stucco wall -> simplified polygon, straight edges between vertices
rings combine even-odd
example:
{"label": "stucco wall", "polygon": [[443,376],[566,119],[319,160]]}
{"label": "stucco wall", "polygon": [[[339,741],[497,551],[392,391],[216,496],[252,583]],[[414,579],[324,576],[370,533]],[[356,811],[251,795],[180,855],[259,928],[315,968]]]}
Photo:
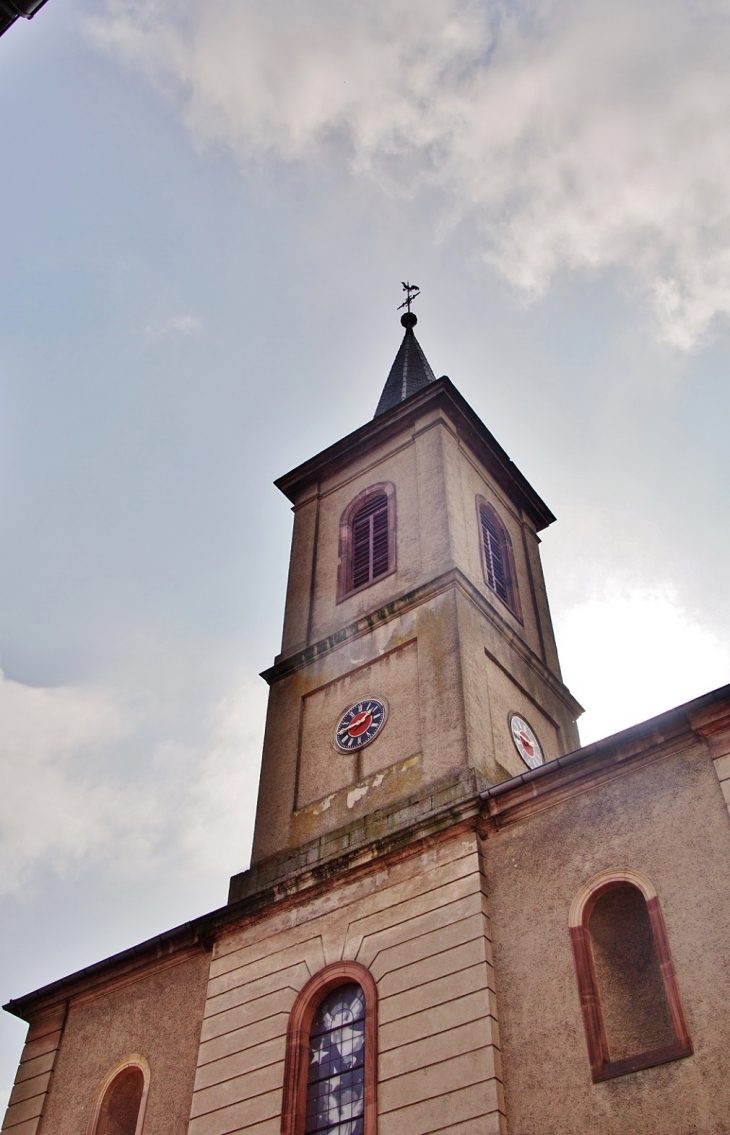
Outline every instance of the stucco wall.
{"label": "stucco wall", "polygon": [[159,966],[138,979],[71,1002],[38,1135],[86,1135],[100,1086],[111,1067],[133,1054],[144,1055],[150,1066],[150,1083],[143,1135],[186,1135],[210,956],[202,950],[179,963]]}
{"label": "stucco wall", "polygon": [[[379,657],[369,664],[357,668],[309,694],[303,699],[299,743],[296,808],[300,809],[327,795],[420,752],[421,744],[417,639]],[[383,697],[389,706],[386,732],[360,752],[342,753],[333,749],[334,726],[344,711],[359,700],[370,696]]]}
{"label": "stucco wall", "polygon": [[[256,862],[287,847],[291,847],[414,792],[469,764],[465,738],[455,598],[453,591],[446,591],[316,660],[298,672],[275,683],[271,689],[264,744],[253,854]],[[375,741],[363,752],[360,762],[333,752],[329,740],[344,706],[341,700],[319,695],[355,670],[355,684],[371,662],[371,684],[356,686],[355,700],[366,693],[385,696],[393,714]],[[375,791],[353,803],[344,815],[329,806],[308,811],[308,804],[358,783],[358,777],[369,777],[420,751],[417,777],[384,780]],[[306,699],[312,694],[320,700],[319,708],[327,711],[315,722],[320,736],[316,742],[308,723],[302,720]]]}
{"label": "stucco wall", "polygon": [[[715,1135],[730,1132],[730,1081],[727,1055],[730,1050],[730,822],[707,749],[696,743],[686,750],[622,775],[487,838],[484,847],[491,912],[507,1107],[511,1135]],[[568,912],[576,892],[602,870],[630,867],[648,876],[657,889],[695,1053],[691,1057],[596,1084],[591,1079],[568,929]]]}

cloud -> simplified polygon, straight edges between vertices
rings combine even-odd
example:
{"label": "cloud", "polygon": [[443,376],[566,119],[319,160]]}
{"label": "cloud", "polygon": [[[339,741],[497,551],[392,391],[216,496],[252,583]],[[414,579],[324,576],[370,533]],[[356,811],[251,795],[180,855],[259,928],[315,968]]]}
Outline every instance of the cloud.
{"label": "cloud", "polygon": [[191,314],[178,314],[156,325],[148,325],[145,329],[145,335],[151,339],[159,338],[174,332],[189,335],[202,332],[204,324]]}
{"label": "cloud", "polygon": [[258,790],[259,770],[267,691],[261,679],[250,679],[241,682],[234,692],[222,698],[213,708],[209,716],[210,739],[187,799],[180,841],[190,859],[213,874],[226,875],[232,868],[239,870],[244,867],[249,855]]}
{"label": "cloud", "polygon": [[52,689],[31,687],[0,676],[0,719],[3,723],[0,735],[0,890],[13,891],[26,880],[29,868],[40,861],[53,860],[60,872],[104,841],[116,806],[112,792],[99,775],[99,752],[128,732],[119,709],[106,693],[70,687]]}
{"label": "cloud", "polygon": [[586,744],[681,704],[730,681],[730,647],[684,608],[676,592],[669,588],[621,588],[609,586],[592,598],[575,605],[559,620],[556,629],[565,681],[587,710],[579,723],[582,743]]}
{"label": "cloud", "polygon": [[197,142],[225,146],[243,163],[271,158],[315,164],[332,155],[389,192],[412,195],[434,185],[441,192],[445,218],[468,221],[479,231],[482,253],[524,297],[540,296],[558,271],[626,270],[651,301],[659,337],[683,349],[698,343],[718,318],[730,315],[730,71],[730,5],[724,0],[460,0],[368,0],[346,6],[337,0],[281,0],[273,6],[246,0],[107,0],[105,14],[88,25],[96,43],[147,75],[175,104]]}
{"label": "cloud", "polygon": [[[206,723],[192,743],[188,735],[189,691],[175,691],[187,705],[174,707],[175,690],[164,707],[136,692],[88,687],[37,688],[7,679],[0,675],[0,893],[14,893],[48,871],[60,876],[92,866],[108,877],[139,877],[165,869],[195,874],[243,868],[250,844],[266,695],[263,683],[252,679],[236,684],[226,696],[206,705],[207,692],[201,692],[196,710]],[[182,723],[178,733],[169,724],[176,719]]]}

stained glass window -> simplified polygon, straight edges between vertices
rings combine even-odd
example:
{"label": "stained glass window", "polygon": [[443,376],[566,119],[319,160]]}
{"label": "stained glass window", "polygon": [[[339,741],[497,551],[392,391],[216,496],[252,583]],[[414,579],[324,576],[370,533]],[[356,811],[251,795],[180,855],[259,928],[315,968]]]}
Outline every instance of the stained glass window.
{"label": "stained glass window", "polygon": [[364,1121],[365,998],[362,988],[356,983],[339,986],[324,998],[317,1011],[310,1029],[309,1062],[305,1135],[324,1133],[328,1135],[363,1135]]}

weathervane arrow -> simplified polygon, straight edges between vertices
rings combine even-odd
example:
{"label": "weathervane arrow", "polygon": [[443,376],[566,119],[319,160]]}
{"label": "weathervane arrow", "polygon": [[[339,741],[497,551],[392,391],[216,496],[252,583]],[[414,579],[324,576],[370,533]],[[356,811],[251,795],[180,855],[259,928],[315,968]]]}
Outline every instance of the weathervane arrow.
{"label": "weathervane arrow", "polygon": [[399,306],[397,310],[400,310],[405,307],[410,314],[411,304],[420,292],[420,288],[407,282],[402,282],[402,287],[406,294],[406,300]]}

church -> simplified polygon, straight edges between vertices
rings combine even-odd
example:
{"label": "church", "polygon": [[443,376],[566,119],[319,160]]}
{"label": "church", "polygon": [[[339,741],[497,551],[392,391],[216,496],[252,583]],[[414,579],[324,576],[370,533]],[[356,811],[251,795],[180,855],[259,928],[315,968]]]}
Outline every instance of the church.
{"label": "church", "polygon": [[416,318],[407,299],[403,338],[372,420],[276,481],[293,508],[293,535],[281,650],[263,676],[270,689],[251,867],[232,876],[227,905],[8,1003],[4,1008],[30,1025],[2,1132],[20,1135],[730,1135],[730,685],[583,748],[575,724],[582,709],[562,681],[540,558],[540,533],[556,519],[447,376],[436,379],[415,335]]}

